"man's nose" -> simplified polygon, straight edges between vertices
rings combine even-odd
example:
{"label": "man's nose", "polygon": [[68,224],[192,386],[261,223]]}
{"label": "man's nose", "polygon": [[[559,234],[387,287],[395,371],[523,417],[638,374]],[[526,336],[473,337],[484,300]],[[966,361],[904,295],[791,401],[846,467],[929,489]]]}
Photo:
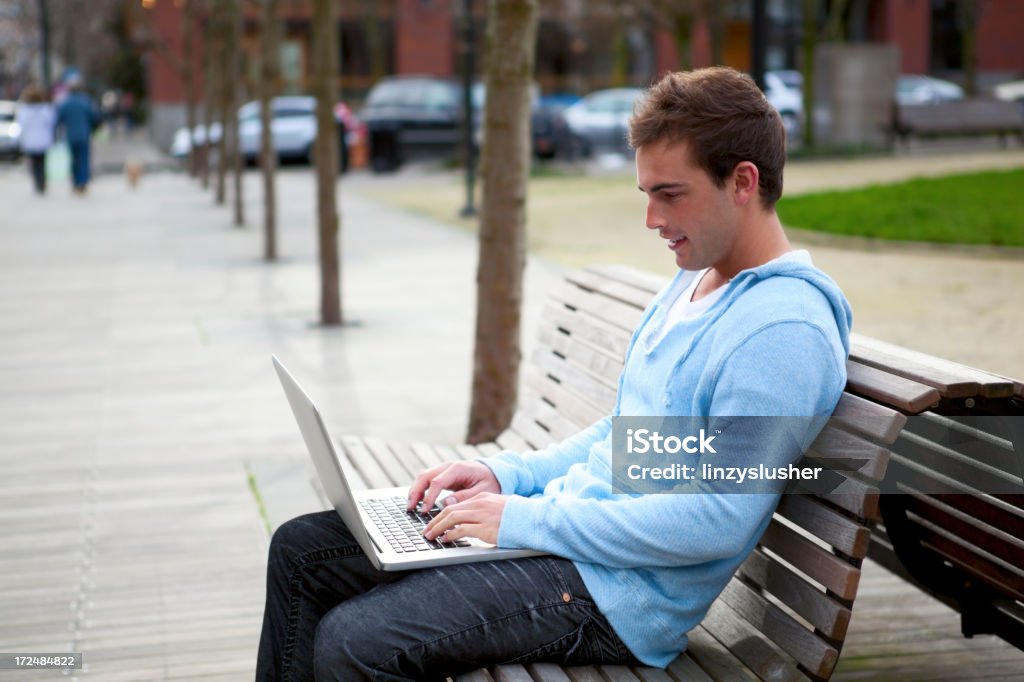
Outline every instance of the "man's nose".
{"label": "man's nose", "polygon": [[664,227],[665,223],[662,217],[655,208],[654,203],[655,202],[649,201],[647,206],[646,213],[645,224],[648,229],[660,229]]}

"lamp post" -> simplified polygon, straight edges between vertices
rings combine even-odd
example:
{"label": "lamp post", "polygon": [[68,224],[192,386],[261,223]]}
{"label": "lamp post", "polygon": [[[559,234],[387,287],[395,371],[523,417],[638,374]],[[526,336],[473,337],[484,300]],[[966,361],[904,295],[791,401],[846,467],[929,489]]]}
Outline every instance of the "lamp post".
{"label": "lamp post", "polygon": [[753,0],[752,15],[751,47],[752,61],[752,77],[763,92],[766,87],[765,79],[767,35],[766,0]]}
{"label": "lamp post", "polygon": [[51,81],[50,59],[49,58],[50,48],[49,21],[47,0],[39,0],[39,14],[41,45],[41,54],[42,80],[44,89],[49,93]]}
{"label": "lamp post", "polygon": [[461,13],[462,31],[461,49],[462,57],[462,129],[463,157],[465,165],[466,202],[459,214],[463,217],[471,217],[476,215],[475,198],[475,157],[473,139],[473,116],[472,85],[474,60],[472,0],[463,0]]}

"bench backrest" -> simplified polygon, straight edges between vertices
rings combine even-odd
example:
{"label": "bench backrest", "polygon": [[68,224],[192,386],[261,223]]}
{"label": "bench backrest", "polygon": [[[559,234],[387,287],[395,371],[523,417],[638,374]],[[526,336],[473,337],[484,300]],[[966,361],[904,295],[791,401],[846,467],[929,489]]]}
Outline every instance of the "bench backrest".
{"label": "bench backrest", "polygon": [[897,130],[921,133],[952,133],[1019,132],[1024,130],[1024,111],[1018,103],[994,99],[974,98],[968,99],[945,101],[926,104],[896,105],[895,116],[895,126]]}
{"label": "bench backrest", "polygon": [[964,635],[989,633],[999,635],[1019,648],[1024,648],[1024,423],[1024,383],[870,339],[855,337],[851,355],[860,362],[936,389],[940,395],[939,405],[909,421],[904,431],[891,448],[892,456],[884,488],[904,494],[883,494],[880,510],[883,521],[874,528],[869,556],[962,613]]}
{"label": "bench backrest", "polygon": [[[701,627],[740,658],[755,677],[765,679],[821,679],[830,677],[847,631],[860,577],[861,562],[868,550],[872,523],[879,515],[878,481],[884,476],[889,458],[888,445],[896,439],[906,419],[891,404],[923,409],[939,401],[937,389],[851,361],[849,384],[834,415],[843,421],[843,429],[830,424],[820,435],[809,454],[819,458],[852,457],[868,462],[858,473],[843,474],[846,481],[829,493],[786,494],[758,546],[710,610]],[[620,265],[571,272],[550,295],[543,315],[537,348],[524,368],[526,389],[510,428],[498,438],[498,444],[512,449],[539,448],[569,436],[611,412],[626,347],[646,305],[666,281]],[[890,405],[878,404],[874,396],[885,396]]]}

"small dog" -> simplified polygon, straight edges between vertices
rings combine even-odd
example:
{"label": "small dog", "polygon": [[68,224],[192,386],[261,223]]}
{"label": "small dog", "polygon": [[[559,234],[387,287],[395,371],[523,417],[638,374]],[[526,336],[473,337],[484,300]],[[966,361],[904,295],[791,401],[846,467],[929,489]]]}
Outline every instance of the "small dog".
{"label": "small dog", "polygon": [[141,163],[131,160],[127,160],[124,165],[124,174],[128,186],[133,189],[137,186],[143,173],[143,167]]}

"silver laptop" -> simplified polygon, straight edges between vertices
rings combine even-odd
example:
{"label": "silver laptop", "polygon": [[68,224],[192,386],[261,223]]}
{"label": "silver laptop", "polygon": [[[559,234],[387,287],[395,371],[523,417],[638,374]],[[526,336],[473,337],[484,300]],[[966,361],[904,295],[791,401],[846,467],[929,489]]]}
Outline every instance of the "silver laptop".
{"label": "silver laptop", "polygon": [[380,570],[407,570],[452,564],[535,556],[543,553],[531,550],[502,549],[475,539],[465,539],[450,543],[440,543],[426,540],[421,533],[429,519],[441,511],[438,507],[422,513],[406,512],[408,487],[362,490],[353,490],[348,481],[343,460],[338,457],[319,410],[277,357],[273,356],[272,360],[294,414],[326,495],[373,564]]}

